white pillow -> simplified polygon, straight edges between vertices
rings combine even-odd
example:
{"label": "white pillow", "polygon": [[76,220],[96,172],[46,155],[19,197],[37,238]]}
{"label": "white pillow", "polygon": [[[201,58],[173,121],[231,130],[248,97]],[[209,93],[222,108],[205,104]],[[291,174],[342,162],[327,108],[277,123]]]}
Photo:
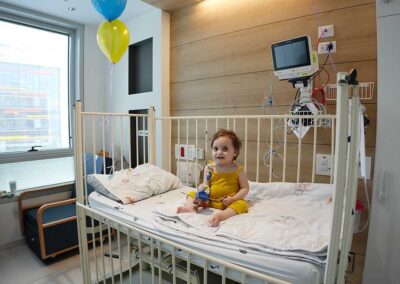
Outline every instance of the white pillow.
{"label": "white pillow", "polygon": [[150,164],[145,164],[135,167],[137,168],[131,169],[131,168],[118,171],[111,176],[103,175],[94,175],[95,177],[108,192],[120,200],[124,204],[132,203],[151,196],[153,195],[162,193],[166,191],[182,187],[181,181],[176,176],[169,172]]}

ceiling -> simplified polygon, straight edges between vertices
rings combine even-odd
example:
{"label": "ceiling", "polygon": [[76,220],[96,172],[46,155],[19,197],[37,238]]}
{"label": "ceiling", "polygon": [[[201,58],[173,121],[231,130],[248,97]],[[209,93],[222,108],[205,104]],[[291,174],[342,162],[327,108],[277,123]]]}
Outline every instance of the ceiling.
{"label": "ceiling", "polygon": [[175,10],[179,9],[183,7],[192,5],[202,1],[204,0],[167,0],[169,1],[163,0],[141,0],[143,1],[161,9],[168,12],[171,12]]}
{"label": "ceiling", "polygon": [[[99,25],[104,19],[95,9],[92,5],[91,0],[1,0],[0,3],[4,3],[24,8],[54,16],[85,25]],[[127,4],[125,9],[119,19],[125,21],[156,8],[139,0],[127,0]],[[67,9],[72,6],[75,10],[71,11]]]}

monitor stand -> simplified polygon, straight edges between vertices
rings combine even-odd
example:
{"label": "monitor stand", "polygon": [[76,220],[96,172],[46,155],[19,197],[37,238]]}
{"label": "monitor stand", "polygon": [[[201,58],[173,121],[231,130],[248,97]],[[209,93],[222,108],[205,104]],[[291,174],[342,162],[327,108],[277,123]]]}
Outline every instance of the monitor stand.
{"label": "monitor stand", "polygon": [[[296,78],[288,81],[292,84],[294,88],[298,88],[300,91],[300,97],[296,98],[291,107],[290,114],[295,115],[313,115],[318,113],[318,109],[314,104],[312,100],[311,93],[312,88],[311,75],[306,77]],[[289,126],[293,132],[299,139],[303,138],[305,134],[309,131],[314,122],[313,118],[306,118],[304,119],[292,119],[287,122]]]}
{"label": "monitor stand", "polygon": [[292,83],[293,88],[297,88],[300,89],[300,102],[305,100],[310,101],[311,99],[311,93],[312,85],[311,76],[308,76],[304,77],[296,78],[288,80],[288,82]]}

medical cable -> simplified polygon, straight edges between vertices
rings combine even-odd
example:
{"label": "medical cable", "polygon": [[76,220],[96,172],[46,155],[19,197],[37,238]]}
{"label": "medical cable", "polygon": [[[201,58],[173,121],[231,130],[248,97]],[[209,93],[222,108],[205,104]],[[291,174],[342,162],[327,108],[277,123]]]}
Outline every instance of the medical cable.
{"label": "medical cable", "polygon": [[[263,159],[263,163],[266,168],[270,168],[269,161],[271,158],[272,157],[276,157],[283,161],[283,156],[276,151],[276,149],[268,149],[264,154]],[[282,177],[277,175],[274,172],[273,166],[272,168],[272,176],[279,179]],[[272,166],[272,163],[271,164]]]}
{"label": "medical cable", "polygon": [[328,56],[332,66],[335,71],[336,74],[337,72],[337,70],[335,65],[331,56],[331,54],[329,51]]}
{"label": "medical cable", "polygon": [[319,74],[325,66],[329,58],[329,56],[330,52],[329,51],[328,55],[325,60],[323,64],[322,63],[322,67],[320,66],[319,70],[314,74],[313,74],[307,82],[310,83],[313,79],[314,81],[315,77],[319,75]]}
{"label": "medical cable", "polygon": [[[278,134],[275,130],[283,127],[284,120],[280,119],[276,125],[271,130],[276,136],[276,143],[278,147],[272,149],[268,140],[266,140],[267,149],[264,153],[263,158],[263,163],[266,168],[269,168],[269,164],[268,161],[270,160],[271,156],[278,157],[283,160],[283,156],[277,152],[281,146],[282,142]],[[269,87],[265,90],[263,99],[262,106],[266,114],[275,114],[276,110],[276,106],[273,95],[274,81],[275,77],[272,71],[270,79]],[[273,168],[272,170],[273,176],[276,178],[281,178],[274,174]]]}
{"label": "medical cable", "polygon": [[[269,109],[269,113],[274,114],[275,114],[275,105],[273,97],[273,91],[274,79],[275,77],[273,72],[271,72],[269,87],[265,90],[263,99],[262,106],[264,109],[265,111],[267,107]],[[267,110],[266,113],[268,113]]]}
{"label": "medical cable", "polygon": [[370,202],[367,187],[367,181],[365,177],[364,180],[364,188],[366,199],[368,214],[367,220],[363,227],[357,232],[355,233],[360,233],[362,232],[368,227],[370,219]]}

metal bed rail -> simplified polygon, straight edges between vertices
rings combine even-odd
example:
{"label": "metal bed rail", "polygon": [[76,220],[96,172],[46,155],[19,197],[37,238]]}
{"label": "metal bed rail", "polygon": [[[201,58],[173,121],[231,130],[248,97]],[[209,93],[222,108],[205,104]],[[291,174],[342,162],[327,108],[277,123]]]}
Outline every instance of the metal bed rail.
{"label": "metal bed rail", "polygon": [[[237,161],[243,165],[250,180],[258,182],[316,182],[316,157],[317,151],[334,156],[335,144],[335,129],[336,115],[323,114],[313,115],[244,115],[165,117],[155,118],[157,122],[168,129],[169,139],[161,141],[169,154],[167,158],[167,169],[172,172],[179,173],[183,165],[186,173],[190,172],[191,164],[204,166],[211,157],[211,143],[212,135],[220,128],[230,129],[237,133],[242,142],[242,148]],[[310,135],[302,137],[296,137],[293,133],[293,121],[297,122],[295,127],[304,131],[309,131]],[[333,170],[328,179],[320,179],[320,182],[333,183]],[[184,158],[176,150],[178,146],[188,152]],[[188,175],[181,177],[183,182],[189,185]],[[198,185],[199,179],[195,179],[194,186]],[[193,151],[189,153],[190,146],[194,147]],[[330,168],[334,167],[332,158]],[[199,154],[204,159],[199,159]]]}
{"label": "metal bed rail", "polygon": [[[80,103],[76,104],[75,121],[75,145],[77,193],[79,224],[80,252],[84,283],[92,282],[87,241],[86,215],[108,227],[108,239],[116,235],[118,246],[121,241],[121,234],[125,235],[125,242],[130,248],[126,251],[131,251],[135,241],[137,264],[141,271],[145,263],[151,266],[153,284],[156,271],[172,272],[174,279],[181,278],[192,284],[197,278],[192,275],[192,264],[196,264],[203,268],[205,278],[208,271],[213,269],[207,263],[217,263],[223,267],[221,274],[223,284],[229,276],[242,283],[246,283],[248,276],[255,277],[265,282],[282,283],[279,279],[252,271],[196,251],[122,222],[85,206],[87,199],[86,170],[87,166],[85,157],[88,152],[97,153],[103,157],[103,170],[107,166],[105,160],[107,153],[112,162],[112,170],[132,168],[142,163],[160,161],[156,154],[161,149],[161,163],[168,170],[175,173],[181,172],[182,167],[186,168],[186,175],[180,177],[184,183],[189,184],[190,165],[204,166],[210,156],[210,144],[213,133],[220,128],[232,129],[241,138],[243,145],[238,161],[243,164],[250,180],[261,182],[283,182],[312,183],[321,181],[335,184],[332,236],[329,243],[327,263],[324,283],[344,282],[344,271],[347,264],[347,256],[351,241],[350,229],[354,219],[350,212],[354,209],[357,186],[357,172],[358,155],[357,140],[358,98],[356,90],[353,95],[352,112],[349,120],[348,100],[350,87],[343,79],[346,73],[338,73],[338,97],[336,115],[256,115],[156,117],[151,107],[148,115],[82,112]],[[324,179],[316,178],[316,153],[322,151],[335,156],[331,163],[331,176]],[[182,158],[174,153],[176,145],[185,147],[194,146],[194,156]],[[302,136],[292,135],[293,126],[302,129],[308,128],[309,134]],[[94,265],[96,271],[105,271],[104,256],[101,265]],[[132,256],[127,256],[129,264],[129,274],[134,266]],[[194,182],[190,185],[197,186],[200,180],[196,172]],[[204,263],[192,263],[198,257],[206,259]],[[202,149],[204,158],[200,160],[197,153]],[[237,271],[242,276],[238,279],[232,271]],[[104,250],[102,242],[99,249],[93,246],[93,250]],[[132,153],[136,153],[136,161],[131,161]],[[169,253],[165,248],[165,244],[173,248]],[[179,254],[177,250],[186,251],[186,256]],[[93,157],[94,171],[96,172],[96,161]],[[161,131],[167,135],[156,136]],[[120,274],[123,268],[118,263]],[[110,275],[114,275],[112,264]],[[131,135],[133,129],[137,135]],[[110,248],[109,257],[113,255]]]}
{"label": "metal bed rail", "polygon": [[[85,157],[87,153],[93,153],[91,162],[94,166],[94,172],[98,171],[95,159],[97,154],[103,158],[102,168],[106,168],[106,157],[112,160],[111,170],[120,170],[126,168],[133,168],[140,164],[148,162],[162,166],[167,170],[176,174],[180,173],[184,169],[187,176],[179,176],[185,184],[189,184],[189,175],[197,175],[191,185],[198,186],[199,178],[197,171],[191,173],[190,168],[203,167],[211,157],[211,143],[212,136],[220,127],[232,130],[237,133],[242,142],[242,147],[238,160],[244,167],[250,180],[258,182],[318,182],[333,183],[333,177],[334,159],[331,159],[331,175],[326,178],[316,176],[316,154],[320,153],[334,155],[335,149],[336,115],[258,115],[166,117],[155,118],[154,110],[150,107],[150,113],[146,115],[115,113],[80,112],[79,121],[81,128],[79,139],[82,145],[83,177],[86,178],[87,161]],[[306,136],[298,137],[292,133],[294,128],[309,132]],[[183,158],[177,152],[177,147],[184,147],[187,156]],[[162,129],[167,134],[160,138],[157,134]],[[156,157],[156,153],[161,153],[161,157]],[[198,159],[200,151],[202,159]],[[137,160],[131,160],[134,155]],[[191,146],[192,152],[188,153]]]}
{"label": "metal bed rail", "polygon": [[[161,283],[164,275],[169,275],[172,279],[172,283],[177,283],[178,279],[191,283],[215,283],[210,278],[209,271],[220,276],[220,283],[226,283],[228,278],[239,283],[290,283],[278,278],[260,273],[223,260],[190,248],[126,223],[82,204],[78,203],[78,224],[84,227],[89,216],[91,225],[98,221],[104,230],[100,230],[100,241],[92,244],[91,253],[85,258],[81,257],[87,270],[85,274],[84,283],[116,283],[122,283],[123,279],[129,280],[128,284],[133,282],[133,267],[138,266],[139,283]],[[93,226],[85,232],[92,235],[96,234]],[[84,246],[89,252],[89,244],[80,244]]]}

